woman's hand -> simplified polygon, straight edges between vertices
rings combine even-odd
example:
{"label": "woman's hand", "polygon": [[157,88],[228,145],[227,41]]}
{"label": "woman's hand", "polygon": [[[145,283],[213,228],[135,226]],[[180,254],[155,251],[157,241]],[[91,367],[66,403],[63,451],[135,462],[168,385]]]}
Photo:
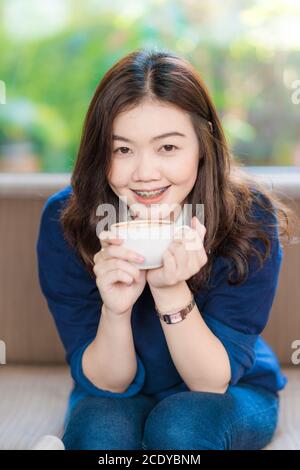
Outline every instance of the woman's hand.
{"label": "woman's hand", "polygon": [[137,269],[131,262],[138,263],[143,261],[143,259],[139,259],[139,255],[121,246],[124,239],[118,238],[109,231],[104,231],[99,234],[102,247],[100,251],[95,254],[93,270],[96,276],[96,283],[100,293],[103,302],[107,310],[117,315],[128,312],[139,297],[145,287],[146,281],[146,271]]}
{"label": "woman's hand", "polygon": [[203,244],[206,228],[200,222],[197,217],[193,217],[191,224],[192,228],[185,230],[183,234],[175,235],[174,239],[163,255],[163,266],[157,269],[147,270],[146,279],[150,286],[157,288],[171,286],[183,281],[187,280],[199,271],[207,263],[207,256]]}

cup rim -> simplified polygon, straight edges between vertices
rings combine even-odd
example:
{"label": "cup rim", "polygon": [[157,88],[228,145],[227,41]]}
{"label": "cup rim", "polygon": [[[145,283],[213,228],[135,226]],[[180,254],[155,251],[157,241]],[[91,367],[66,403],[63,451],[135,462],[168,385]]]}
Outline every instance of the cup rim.
{"label": "cup rim", "polygon": [[121,227],[127,224],[134,225],[134,224],[139,225],[143,225],[148,226],[154,224],[156,224],[170,226],[174,225],[174,222],[164,220],[156,219],[155,219],[151,221],[149,219],[145,219],[143,220],[133,220],[121,222],[117,222],[111,225],[111,227],[115,227],[116,228]]}

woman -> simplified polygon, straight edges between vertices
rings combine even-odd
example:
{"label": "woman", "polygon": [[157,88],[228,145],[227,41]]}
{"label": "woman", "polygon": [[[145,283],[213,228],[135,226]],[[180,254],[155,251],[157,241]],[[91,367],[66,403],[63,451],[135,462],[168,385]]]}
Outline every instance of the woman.
{"label": "woman", "polygon": [[[218,116],[200,76],[188,61],[170,52],[138,50],[121,59],[104,76],[94,94],[86,118],[78,156],[69,186],[50,197],[43,210],[37,247],[40,283],[64,346],[74,382],[65,422],[64,443],[67,449],[221,449],[261,449],[271,441],[278,419],[279,393],[286,383],[275,355],[260,336],[267,323],[277,287],[282,255],[281,240],[288,235],[288,209],[241,170],[229,152]],[[96,233],[98,205],[110,204],[117,209],[120,200],[126,200],[128,207],[139,207],[136,218],[151,218],[153,201],[155,210],[161,206],[192,204],[191,234],[200,243],[198,250],[188,250],[186,238],[174,240],[164,254],[162,268],[139,271],[137,253],[124,249],[122,239],[113,237],[109,229]],[[196,204],[203,204],[205,209],[205,226],[195,215]],[[172,312],[178,312],[177,323],[172,325]],[[165,188],[159,195],[148,191]],[[172,215],[177,224],[180,211]],[[187,307],[187,316],[180,311]]]}

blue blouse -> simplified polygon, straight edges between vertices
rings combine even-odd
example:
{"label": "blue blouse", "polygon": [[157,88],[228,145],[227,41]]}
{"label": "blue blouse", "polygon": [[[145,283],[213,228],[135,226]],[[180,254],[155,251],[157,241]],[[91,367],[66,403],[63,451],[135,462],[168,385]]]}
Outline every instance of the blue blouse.
{"label": "blue blouse", "polygon": [[[47,302],[66,352],[66,360],[69,365],[74,384],[69,401],[69,412],[76,403],[86,395],[128,397],[141,393],[154,396],[158,400],[177,392],[189,390],[177,371],[170,355],[161,325],[155,311],[154,302],[148,283],[133,307],[131,319],[137,362],[137,371],[134,380],[122,394],[97,388],[84,374],[82,367],[82,357],[86,348],[96,335],[101,312],[102,301],[94,278],[88,273],[78,255],[66,242],[59,219],[59,213],[72,191],[71,185],[49,197],[43,208],[36,247],[40,285]],[[226,282],[230,262],[219,255],[214,262],[209,286],[195,295],[195,301],[207,325],[223,344],[229,357],[231,368],[231,377],[230,384],[246,383],[262,387],[276,394],[285,386],[287,379],[281,372],[277,358],[269,346],[260,335],[267,323],[276,291],[282,256],[282,250],[276,228],[271,243],[271,252],[262,269],[257,271],[256,257],[250,265],[247,280],[239,286],[231,286]],[[275,216],[265,212],[256,203],[253,216],[268,222],[274,222]]]}

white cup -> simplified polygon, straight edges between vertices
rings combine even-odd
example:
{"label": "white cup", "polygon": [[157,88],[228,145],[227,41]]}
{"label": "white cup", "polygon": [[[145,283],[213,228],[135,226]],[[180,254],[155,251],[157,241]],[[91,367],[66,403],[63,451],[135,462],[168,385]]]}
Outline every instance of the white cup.
{"label": "white cup", "polygon": [[53,435],[45,435],[40,438],[32,448],[32,450],[65,450],[65,448],[64,444],[61,439]]}
{"label": "white cup", "polygon": [[144,257],[144,263],[132,263],[140,269],[154,269],[163,266],[163,255],[174,238],[180,238],[177,233],[179,231],[183,229],[191,230],[186,224],[178,227],[172,222],[164,220],[132,220],[134,221],[121,222],[112,224],[110,229],[113,234],[119,236],[124,239],[123,246],[139,254]]}

